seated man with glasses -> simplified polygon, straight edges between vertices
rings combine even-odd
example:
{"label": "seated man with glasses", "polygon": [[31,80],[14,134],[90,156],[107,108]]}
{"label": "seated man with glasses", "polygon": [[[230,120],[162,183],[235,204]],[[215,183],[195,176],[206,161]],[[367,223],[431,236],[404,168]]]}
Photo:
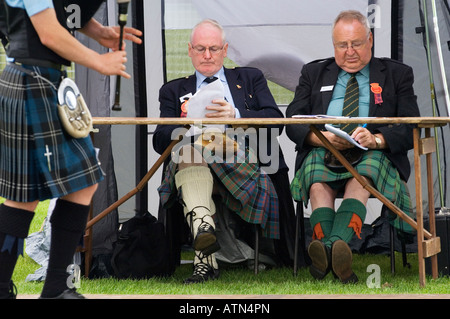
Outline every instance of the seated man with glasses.
{"label": "seated man with glasses", "polygon": [[[335,116],[368,117],[411,117],[420,116],[413,85],[414,78],[412,68],[401,63],[387,58],[376,58],[372,56],[373,38],[368,22],[365,16],[355,11],[343,11],[335,20],[332,31],[335,57],[308,63],[303,67],[294,98],[287,109],[286,116],[313,114],[326,114]],[[310,202],[312,212],[310,220],[313,231],[313,240],[307,249],[313,263],[309,269],[314,278],[322,280],[331,270],[344,283],[357,281],[358,279],[352,268],[352,252],[348,244],[355,234],[359,237],[366,214],[366,206],[370,193],[346,170],[339,170],[327,162],[327,151],[321,141],[312,133],[307,125],[288,125],[286,129],[288,137],[295,143],[297,152],[295,177],[291,184],[293,198],[304,203]],[[342,130],[346,131],[362,146],[368,148],[354,164],[355,169],[374,187],[407,214],[412,215],[410,198],[406,183],[410,173],[410,165],[407,155],[408,150],[413,149],[413,124],[386,125],[381,123],[358,127],[342,126]],[[349,150],[360,150],[346,140],[328,131],[323,131],[324,135],[333,146],[343,154]],[[399,229],[412,232],[411,227],[397,219],[391,221]],[[335,198],[344,192],[342,204],[335,211]]]}
{"label": "seated man with glasses", "polygon": [[[222,204],[235,213],[247,223],[259,225],[264,236],[276,240],[280,237],[279,228],[279,216],[285,211],[293,217],[294,210],[290,193],[287,168],[277,141],[277,137],[283,128],[282,124],[269,128],[263,141],[258,130],[259,141],[266,143],[269,148],[270,163],[263,163],[262,159],[252,162],[245,160],[248,153],[258,151],[239,148],[235,154],[238,160],[230,161],[216,161],[216,157],[195,137],[178,150],[178,160],[174,160],[174,153],[164,172],[164,180],[159,189],[162,205],[167,208],[176,201],[182,204],[185,216],[191,229],[195,254],[193,275],[184,283],[196,283],[217,278],[219,273],[215,253],[221,248],[216,236],[215,214],[216,210],[212,195],[219,195]],[[216,118],[237,118],[241,117],[254,118],[282,118],[283,114],[278,108],[261,71],[255,68],[241,67],[230,69],[223,66],[228,47],[223,29],[215,20],[204,20],[193,28],[188,46],[188,52],[195,70],[193,75],[170,81],[161,87],[159,97],[161,118],[186,116],[189,105],[189,98],[212,81],[220,81],[224,90],[224,96],[211,101],[205,108],[210,111],[205,117]],[[173,140],[173,134],[180,125],[158,125],[153,136],[153,147],[161,155]],[[269,164],[273,172],[262,171],[262,164]],[[279,200],[279,194],[286,196],[289,200]]]}

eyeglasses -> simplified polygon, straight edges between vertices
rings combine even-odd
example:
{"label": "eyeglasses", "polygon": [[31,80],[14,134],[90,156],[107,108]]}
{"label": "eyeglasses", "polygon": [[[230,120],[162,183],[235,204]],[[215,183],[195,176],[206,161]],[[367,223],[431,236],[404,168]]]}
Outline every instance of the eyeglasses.
{"label": "eyeglasses", "polygon": [[194,52],[199,55],[203,55],[206,51],[207,50],[209,50],[210,54],[214,55],[217,54],[218,54],[223,50],[224,46],[220,47],[215,46],[209,47],[199,46],[195,46],[191,45]]}
{"label": "eyeglasses", "polygon": [[342,51],[348,50],[350,47],[354,50],[359,50],[363,48],[367,42],[369,35],[368,35],[366,39],[362,41],[355,41],[350,43],[350,45],[346,42],[342,42],[334,43],[334,47],[339,50]]}

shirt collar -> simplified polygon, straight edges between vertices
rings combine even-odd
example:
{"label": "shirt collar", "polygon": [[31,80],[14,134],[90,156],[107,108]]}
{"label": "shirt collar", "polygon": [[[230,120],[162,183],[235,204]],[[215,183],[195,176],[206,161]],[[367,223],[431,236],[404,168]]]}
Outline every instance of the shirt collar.
{"label": "shirt collar", "polygon": [[[207,77],[197,71],[195,71],[197,81],[196,84],[198,89],[202,84],[203,82],[206,78]],[[218,79],[222,81],[222,83],[226,83],[226,79],[225,74],[223,66],[217,73],[212,76],[214,76],[218,78]]]}
{"label": "shirt collar", "polygon": [[366,77],[369,78],[369,73],[370,75],[369,68],[370,70],[369,65],[368,63],[363,69],[359,71],[360,73],[361,74]]}
{"label": "shirt collar", "polygon": [[[368,79],[369,79],[370,72],[370,68],[368,63],[364,68],[359,71],[358,71],[357,75],[362,75]],[[350,73],[347,72],[341,69],[339,75],[339,77],[349,77]]]}

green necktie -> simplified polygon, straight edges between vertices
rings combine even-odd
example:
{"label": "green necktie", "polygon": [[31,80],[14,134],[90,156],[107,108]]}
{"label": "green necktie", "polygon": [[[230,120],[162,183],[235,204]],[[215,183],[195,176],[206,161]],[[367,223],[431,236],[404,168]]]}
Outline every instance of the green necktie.
{"label": "green necktie", "polygon": [[[353,117],[359,117],[359,88],[358,83],[356,79],[356,73],[353,73],[348,81],[345,94],[343,106],[342,116]],[[359,124],[353,123],[351,124],[345,124],[341,129],[345,131],[350,135],[356,128]]]}

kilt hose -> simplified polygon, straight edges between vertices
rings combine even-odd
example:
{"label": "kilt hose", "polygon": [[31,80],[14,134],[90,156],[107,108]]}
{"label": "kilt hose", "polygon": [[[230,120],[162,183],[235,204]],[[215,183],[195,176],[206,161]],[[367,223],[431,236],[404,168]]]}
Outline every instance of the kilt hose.
{"label": "kilt hose", "polygon": [[[279,220],[279,205],[277,193],[268,175],[262,173],[258,164],[244,159],[249,158],[245,151],[239,148],[233,161],[225,161],[219,156],[198,144],[194,143],[193,146],[203,154],[203,158],[208,164],[213,176],[215,183],[219,183],[224,187],[219,187],[220,196],[223,204],[231,210],[235,212],[245,221],[252,224],[260,224],[262,231],[262,235],[268,238],[280,239]],[[163,207],[168,208],[172,205],[174,201],[178,201],[182,204],[181,190],[176,190],[175,180],[175,176],[178,166],[176,162],[172,159],[166,168],[161,186],[158,189]]]}
{"label": "kilt hose", "polygon": [[[401,179],[396,169],[382,151],[373,150],[369,150],[364,153],[361,161],[355,167],[358,173],[372,180],[375,188],[407,215],[414,219],[409,191],[406,182]],[[333,172],[324,165],[324,157],[326,150],[323,148],[314,148],[305,159],[300,168],[296,173],[291,185],[291,189],[292,195],[295,200],[307,203],[309,199],[309,189],[312,184],[318,182],[327,182],[333,189],[338,189],[345,185],[347,179],[352,178],[352,174],[346,171],[341,173]],[[399,230],[409,233],[414,233],[414,229],[395,214],[391,212],[389,218],[391,224]]]}
{"label": "kilt hose", "polygon": [[32,77],[8,64],[2,73],[0,79],[0,196],[18,202],[27,202],[57,198],[82,189],[97,183],[103,179],[103,173],[101,169],[90,137],[76,139],[67,134],[61,126],[57,108],[57,93],[55,89],[62,79],[63,73],[56,69],[23,65],[23,67],[32,70],[53,83],[53,85],[39,78]]}

